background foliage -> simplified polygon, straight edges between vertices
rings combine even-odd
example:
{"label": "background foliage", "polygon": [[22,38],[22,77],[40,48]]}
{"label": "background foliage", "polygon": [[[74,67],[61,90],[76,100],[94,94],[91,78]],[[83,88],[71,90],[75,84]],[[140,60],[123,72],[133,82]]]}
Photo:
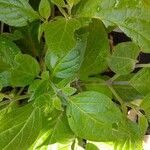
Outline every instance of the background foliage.
{"label": "background foliage", "polygon": [[[149,0],[93,0],[13,0],[0,0],[0,19],[1,23],[0,46],[0,129],[0,150],[49,150],[78,150],[82,149],[91,150],[105,149],[110,150],[142,150],[143,135],[145,135],[150,119],[150,64],[143,64],[139,63],[139,57],[141,53],[150,53],[150,4]],[[114,45],[109,34],[117,26],[132,40]],[[129,119],[130,110],[135,112],[136,120]]]}

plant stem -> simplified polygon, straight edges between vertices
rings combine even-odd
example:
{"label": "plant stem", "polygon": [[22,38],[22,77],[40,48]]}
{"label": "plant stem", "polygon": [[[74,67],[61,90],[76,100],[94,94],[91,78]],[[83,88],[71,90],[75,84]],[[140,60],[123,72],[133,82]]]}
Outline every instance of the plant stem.
{"label": "plant stem", "polygon": [[114,82],[113,81],[117,79],[120,75],[116,74],[106,82],[110,85]]}
{"label": "plant stem", "polygon": [[112,86],[108,86],[113,94],[117,99],[118,101],[121,105],[122,111],[125,117],[126,117],[127,113],[127,108],[121,97],[118,95]]}
{"label": "plant stem", "polygon": [[113,85],[129,85],[129,82],[127,81],[116,81],[111,84]]}
{"label": "plant stem", "polygon": [[67,20],[68,16],[64,9],[60,7],[58,7],[59,10]]}
{"label": "plant stem", "polygon": [[146,68],[146,67],[150,68],[150,63],[148,64],[136,64],[135,68]]}

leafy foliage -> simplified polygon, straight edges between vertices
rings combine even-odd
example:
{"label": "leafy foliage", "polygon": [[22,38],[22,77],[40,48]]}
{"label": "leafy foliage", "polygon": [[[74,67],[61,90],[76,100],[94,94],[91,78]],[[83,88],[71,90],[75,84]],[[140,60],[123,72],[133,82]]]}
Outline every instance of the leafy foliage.
{"label": "leafy foliage", "polygon": [[[150,64],[142,64],[138,62],[139,57],[141,52],[150,53],[150,32],[149,28],[150,24],[150,4],[148,0],[131,1],[127,0],[123,1],[119,0],[56,0],[0,0],[0,19],[1,23],[0,46],[0,144],[0,150],[49,150],[47,149],[56,150],[97,150],[101,149],[116,150],[142,150],[142,142],[150,120]],[[131,42],[125,42],[114,45],[109,32],[118,27],[131,38]],[[135,110],[138,121],[135,122],[128,117],[128,109]]]}

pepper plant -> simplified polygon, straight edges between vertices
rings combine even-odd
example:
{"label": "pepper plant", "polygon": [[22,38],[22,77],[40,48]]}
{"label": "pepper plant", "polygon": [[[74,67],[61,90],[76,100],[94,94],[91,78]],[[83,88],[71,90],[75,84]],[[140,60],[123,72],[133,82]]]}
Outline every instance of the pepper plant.
{"label": "pepper plant", "polygon": [[[143,138],[146,132],[150,118],[150,64],[141,64],[138,60],[140,53],[150,53],[150,0],[48,0],[0,0],[0,18],[1,24],[0,47],[0,146],[0,150],[78,150],[82,149],[91,150],[105,149],[112,150],[142,150]],[[118,26],[132,40],[127,42],[122,42],[115,46],[111,44],[108,34]],[[128,115],[131,110],[135,112],[136,116],[136,120],[129,119]]]}

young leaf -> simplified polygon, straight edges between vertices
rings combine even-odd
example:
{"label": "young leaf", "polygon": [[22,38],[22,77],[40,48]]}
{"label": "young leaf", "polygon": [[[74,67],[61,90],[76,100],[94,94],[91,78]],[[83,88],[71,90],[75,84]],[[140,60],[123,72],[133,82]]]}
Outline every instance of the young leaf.
{"label": "young leaf", "polygon": [[76,75],[81,65],[82,61],[82,59],[84,52],[86,44],[86,43],[82,41],[78,41],[80,42],[77,42],[76,47],[74,48],[65,55],[62,57],[58,58],[57,55],[54,54],[50,52],[48,52],[45,59],[46,59],[46,63],[48,67],[52,72],[52,76],[54,77],[61,78],[67,78],[72,77]]}
{"label": "young leaf", "polygon": [[63,109],[61,100],[57,97],[54,97],[53,100],[53,105],[55,109],[62,111],[64,111],[64,109]]}
{"label": "young leaf", "polygon": [[39,65],[37,61],[32,57],[30,55],[24,54],[19,54],[15,57],[16,65],[11,71],[11,82],[13,86],[20,86],[20,87],[28,85],[33,81],[35,77],[37,77],[40,71]]}
{"label": "young leaf", "polygon": [[100,18],[101,20],[110,25],[116,25],[126,34],[133,39],[134,42],[138,44],[141,48],[143,52],[145,52],[149,53],[150,51],[150,41],[149,43],[150,36],[150,32],[149,28],[150,22],[149,24],[150,16],[150,11],[149,7],[144,7],[144,1],[140,0],[139,2],[127,0],[126,1],[106,0],[105,1],[95,0],[93,3],[93,0],[83,0],[81,4],[80,2],[78,6],[76,9],[76,14],[81,16],[96,17]]}
{"label": "young leaf", "polygon": [[25,150],[29,148],[36,139],[41,129],[42,118],[41,117],[41,112],[39,108],[33,108],[31,104],[24,106],[7,114],[5,114],[1,120],[0,131],[0,139],[1,143],[0,145],[0,149],[10,150],[11,149],[20,149]]}
{"label": "young leaf", "polygon": [[138,46],[131,42],[126,42],[124,43],[119,44],[115,47],[114,52],[110,58],[108,62],[110,69],[116,73],[120,75],[123,75],[128,74],[134,70],[136,62],[138,61],[136,60],[139,54],[140,50]]}
{"label": "young leaf", "polygon": [[49,0],[41,0],[39,6],[39,12],[41,16],[47,20],[49,17],[51,13],[51,9]]}
{"label": "young leaf", "polygon": [[64,18],[60,18],[55,21],[49,23],[46,28],[45,31],[46,44],[48,45],[49,50],[50,50],[60,55],[61,55],[67,52],[72,49],[75,45],[76,44],[76,40],[74,38],[74,31],[78,29],[80,26],[80,24],[78,20],[74,19],[68,19],[68,20]]}
{"label": "young leaf", "polygon": [[0,3],[0,20],[5,23],[9,25],[19,27],[24,26],[28,24],[28,22],[32,22],[34,20],[39,18],[38,13],[34,11],[27,1],[28,0],[14,0],[16,1],[9,0],[5,1],[7,0],[1,0]]}
{"label": "young leaf", "polygon": [[85,53],[84,60],[83,62],[80,70],[81,76],[85,76],[92,75],[99,73],[103,71],[107,68],[107,58],[109,55],[109,44],[107,34],[105,30],[105,28],[103,24],[100,20],[96,19],[92,19],[92,21],[89,26],[89,32],[86,49]]}
{"label": "young leaf", "polygon": [[119,137],[122,138],[127,135],[120,129],[120,124],[123,120],[123,117],[118,107],[114,104],[113,103],[110,98],[100,93],[96,92],[88,91],[90,92],[83,92],[71,98],[67,107],[67,113],[69,124],[71,128],[76,135],[80,137],[88,140],[99,141],[107,141],[111,140],[111,141],[115,140]]}
{"label": "young leaf", "polygon": [[134,78],[131,78],[130,83],[131,87],[132,86],[138,91],[142,94],[145,95],[149,93],[150,91],[150,86],[146,86],[149,85],[150,85],[150,68],[144,68],[142,69],[137,73],[132,77]]}

